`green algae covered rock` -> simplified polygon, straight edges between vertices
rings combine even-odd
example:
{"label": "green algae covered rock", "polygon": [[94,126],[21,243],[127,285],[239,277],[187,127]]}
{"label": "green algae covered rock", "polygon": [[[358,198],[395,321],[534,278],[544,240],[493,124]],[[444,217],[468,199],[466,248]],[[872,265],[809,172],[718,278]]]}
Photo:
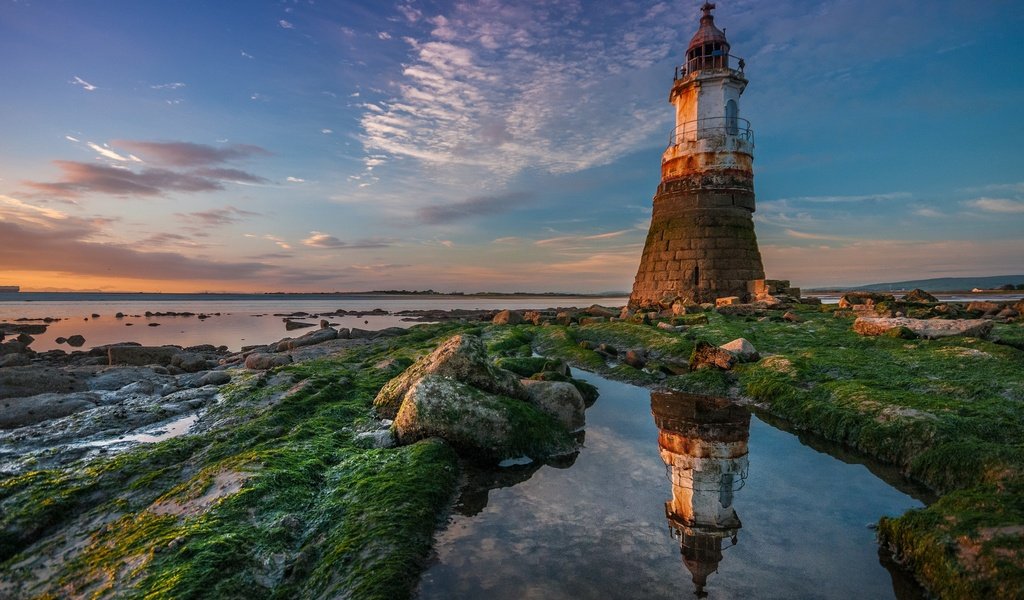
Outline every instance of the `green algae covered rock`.
{"label": "green algae covered rock", "polygon": [[395,418],[406,394],[420,379],[431,374],[443,376],[466,384],[479,390],[523,400],[528,399],[528,395],[515,374],[493,366],[488,359],[486,349],[480,338],[467,334],[461,334],[448,339],[430,354],[418,360],[401,374],[384,385],[373,402],[378,413],[385,418]]}

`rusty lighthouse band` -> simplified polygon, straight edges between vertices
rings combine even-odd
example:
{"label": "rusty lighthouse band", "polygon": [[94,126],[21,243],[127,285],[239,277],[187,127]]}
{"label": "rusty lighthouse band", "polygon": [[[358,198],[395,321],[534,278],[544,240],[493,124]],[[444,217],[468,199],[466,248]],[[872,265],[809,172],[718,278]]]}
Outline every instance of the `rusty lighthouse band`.
{"label": "rusty lighthouse band", "polygon": [[654,198],[651,224],[629,302],[631,308],[653,308],[681,300],[685,302],[714,302],[716,298],[733,296],[748,300],[754,291],[755,282],[765,278],[752,220],[755,204],[752,169],[754,138],[748,121],[740,117],[739,100],[747,84],[744,60],[731,55],[725,33],[714,25],[713,4],[705,2],[699,28],[689,43],[684,64],[677,68],[669,98],[675,109],[675,127],[662,158],[661,181]]}

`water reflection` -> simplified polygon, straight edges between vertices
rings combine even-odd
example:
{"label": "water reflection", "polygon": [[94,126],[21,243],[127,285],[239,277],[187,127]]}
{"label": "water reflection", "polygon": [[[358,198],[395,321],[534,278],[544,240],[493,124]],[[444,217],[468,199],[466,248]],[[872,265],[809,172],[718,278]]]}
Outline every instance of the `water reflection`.
{"label": "water reflection", "polygon": [[665,511],[672,537],[678,541],[684,564],[691,574],[697,597],[705,597],[708,577],[717,571],[725,549],[737,543],[741,522],[732,504],[734,492],[742,488],[747,475],[750,412],[726,399],[675,392],[651,392],[651,411],[659,431],[658,445],[672,488],[672,498],[665,503]]}

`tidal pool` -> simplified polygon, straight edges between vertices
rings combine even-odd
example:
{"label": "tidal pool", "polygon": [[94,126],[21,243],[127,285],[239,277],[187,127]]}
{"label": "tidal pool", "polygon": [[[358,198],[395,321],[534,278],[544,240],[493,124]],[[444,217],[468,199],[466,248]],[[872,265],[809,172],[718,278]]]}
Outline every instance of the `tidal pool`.
{"label": "tidal pool", "polygon": [[599,387],[601,396],[588,412],[584,447],[575,458],[547,465],[516,465],[502,470],[474,472],[446,527],[435,536],[435,555],[421,578],[418,598],[485,598],[489,600],[529,598],[896,598],[903,600],[924,597],[912,580],[880,554],[872,525],[883,515],[897,515],[922,504],[923,496],[908,484],[900,491],[874,474],[863,460],[838,459],[802,443],[798,437],[766,423],[745,409],[718,398],[655,392],[582,373],[576,375]]}

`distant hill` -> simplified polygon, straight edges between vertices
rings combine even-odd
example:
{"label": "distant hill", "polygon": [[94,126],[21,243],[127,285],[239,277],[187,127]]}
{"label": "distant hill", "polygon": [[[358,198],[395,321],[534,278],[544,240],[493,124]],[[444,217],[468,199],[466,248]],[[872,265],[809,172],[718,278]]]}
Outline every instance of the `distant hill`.
{"label": "distant hill", "polygon": [[1024,284],[1024,275],[1004,275],[1002,276],[970,277],[952,277],[871,284],[847,289],[855,291],[877,291],[922,289],[931,292],[954,291],[967,291],[976,288],[987,290],[991,290],[1005,284],[1012,284],[1017,285]]}

